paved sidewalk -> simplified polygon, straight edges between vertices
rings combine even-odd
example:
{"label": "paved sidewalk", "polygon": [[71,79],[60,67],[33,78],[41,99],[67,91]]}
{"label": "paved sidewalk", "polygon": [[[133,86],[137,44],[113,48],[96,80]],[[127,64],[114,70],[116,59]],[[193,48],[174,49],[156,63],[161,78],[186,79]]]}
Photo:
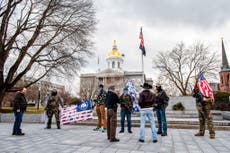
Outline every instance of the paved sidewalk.
{"label": "paved sidewalk", "polygon": [[[138,142],[139,134],[139,128],[133,128],[133,135],[126,132],[122,134],[117,133],[117,136],[120,140],[120,142],[116,142],[110,143],[106,138],[106,133],[102,133],[101,131],[95,131],[91,130],[95,127],[88,126],[64,125],[61,130],[56,129],[55,125],[52,126],[55,128],[48,130],[44,128],[44,124],[27,124],[23,123],[22,128],[26,135],[24,136],[11,136],[12,128],[12,124],[8,123],[0,123],[0,153],[9,153],[13,152],[22,153],[154,153],[158,152],[163,153],[230,153],[230,131],[216,131],[216,139],[213,140],[209,139],[209,135],[207,134],[203,137],[195,137],[193,136],[196,131],[191,129],[188,130],[184,129],[169,129],[167,137],[158,136],[158,143],[154,144],[151,140],[150,132],[150,128],[146,128],[146,132],[145,143]],[[116,130],[119,131],[119,126]]]}

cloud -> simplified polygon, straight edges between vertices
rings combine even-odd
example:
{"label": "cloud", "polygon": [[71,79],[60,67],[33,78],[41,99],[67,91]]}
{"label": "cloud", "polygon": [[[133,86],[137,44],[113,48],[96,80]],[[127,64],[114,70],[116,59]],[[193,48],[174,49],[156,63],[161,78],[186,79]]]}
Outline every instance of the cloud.
{"label": "cloud", "polygon": [[190,25],[199,27],[204,28],[215,28],[218,26],[222,26],[229,20],[230,14],[230,1],[228,0],[184,0],[134,0],[130,1],[120,0],[107,1],[103,0],[99,0],[98,5],[98,10],[103,9],[102,12],[105,16],[104,15],[105,19],[112,19],[117,17],[121,18],[125,18],[129,20],[135,20],[138,22],[144,22],[150,25],[166,24],[171,25]]}
{"label": "cloud", "polygon": [[[139,49],[139,37],[140,27],[143,26],[143,31],[147,56],[144,59],[144,68],[146,76],[156,79],[158,74],[156,70],[152,68],[152,61],[159,51],[169,51],[178,43],[182,41],[188,46],[198,41],[200,41],[209,46],[210,50],[221,53],[221,37],[224,37],[226,51],[229,61],[230,59],[230,38],[230,0],[134,0],[130,1],[126,0],[94,0],[97,14],[96,15],[98,22],[97,29],[93,39],[95,43],[95,50],[91,50],[95,52],[95,56],[88,59],[89,63],[86,67],[82,68],[82,73],[96,72],[99,68],[102,70],[107,68],[106,58],[108,57],[108,53],[112,50],[113,40],[116,39],[118,48],[121,52],[125,54],[124,63],[124,70],[129,71],[141,71],[141,52]],[[100,65],[97,64],[98,55],[100,59]]]}

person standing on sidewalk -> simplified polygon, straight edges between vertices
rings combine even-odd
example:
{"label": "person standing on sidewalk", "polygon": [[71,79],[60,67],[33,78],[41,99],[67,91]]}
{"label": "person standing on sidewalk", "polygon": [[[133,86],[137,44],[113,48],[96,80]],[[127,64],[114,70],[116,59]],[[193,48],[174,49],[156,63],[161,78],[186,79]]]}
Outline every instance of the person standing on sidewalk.
{"label": "person standing on sidewalk", "polygon": [[50,129],[51,127],[53,113],[55,115],[57,127],[59,129],[61,129],[60,124],[60,113],[59,106],[60,104],[62,108],[63,107],[63,103],[60,96],[57,95],[57,90],[55,89],[51,91],[51,96],[49,96],[46,107],[45,108],[48,119],[47,125],[46,129]]}
{"label": "person standing on sidewalk", "polygon": [[167,136],[167,127],[166,112],[165,114],[166,108],[168,105],[169,98],[166,93],[162,88],[161,85],[157,84],[156,87],[157,93],[156,100],[156,104],[157,106],[155,108],[157,117],[158,125],[158,129],[157,134],[161,134],[161,136]]}
{"label": "person standing on sidewalk", "polygon": [[202,93],[201,93],[196,85],[194,89],[193,90],[193,96],[196,100],[196,106],[198,111],[199,119],[199,132],[194,135],[197,136],[204,136],[205,132],[205,121],[207,120],[208,127],[210,136],[210,139],[215,139],[215,133],[214,129],[213,120],[211,112],[211,106],[215,103],[213,102],[215,101],[210,98],[204,97]]}
{"label": "person standing on sidewalk", "polygon": [[26,110],[27,106],[27,101],[25,95],[27,91],[28,90],[24,87],[21,91],[17,92],[17,93],[14,99],[13,104],[13,110],[15,118],[14,126],[13,127],[13,131],[12,135],[21,136],[25,135],[24,134],[24,132],[23,134],[21,128],[21,124],[23,117],[23,115]]}
{"label": "person standing on sidewalk", "polygon": [[111,85],[108,89],[108,92],[106,96],[106,100],[107,114],[107,124],[108,122],[107,137],[109,141],[110,139],[110,142],[117,142],[120,140],[116,138],[116,134],[117,120],[117,106],[118,108],[117,104],[119,103],[119,99],[118,95],[117,95],[115,90],[115,86]]}
{"label": "person standing on sidewalk", "polygon": [[121,129],[119,133],[124,133],[124,129],[125,115],[127,119],[127,121],[128,133],[132,133],[131,126],[131,115],[133,107],[133,103],[131,95],[128,94],[128,88],[124,88],[124,92],[123,93],[120,97],[120,104],[121,110],[120,114],[121,118]]}
{"label": "person standing on sidewalk", "polygon": [[147,83],[145,83],[141,86],[144,90],[139,94],[139,105],[141,109],[140,110],[140,120],[141,118],[140,133],[139,142],[144,142],[145,134],[145,127],[146,117],[148,118],[151,125],[151,127],[153,143],[156,143],[157,141],[157,136],[155,124],[154,119],[153,109],[153,105],[155,100],[155,95],[149,90],[152,89],[152,86]]}
{"label": "person standing on sidewalk", "polygon": [[96,100],[95,99],[96,111],[98,117],[98,121],[97,126],[95,129],[92,130],[97,131],[101,129],[102,123],[103,121],[103,127],[102,132],[106,132],[105,131],[107,128],[107,124],[105,111],[105,107],[106,91],[102,88],[104,87],[101,83],[99,86],[99,93]]}

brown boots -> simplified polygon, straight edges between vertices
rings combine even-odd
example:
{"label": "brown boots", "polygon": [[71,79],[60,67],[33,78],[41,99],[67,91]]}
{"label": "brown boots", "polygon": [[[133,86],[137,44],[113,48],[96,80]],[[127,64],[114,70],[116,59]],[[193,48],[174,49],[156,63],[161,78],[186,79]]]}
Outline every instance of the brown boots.
{"label": "brown boots", "polygon": [[211,133],[213,134],[210,134],[210,139],[215,139],[215,133]]}
{"label": "brown boots", "polygon": [[200,132],[199,132],[194,135],[196,136],[204,136],[204,133]]}
{"label": "brown boots", "polygon": [[[199,132],[194,135],[196,136],[204,136],[204,133],[200,132]],[[210,135],[210,139],[215,139],[215,133],[211,133]]]}

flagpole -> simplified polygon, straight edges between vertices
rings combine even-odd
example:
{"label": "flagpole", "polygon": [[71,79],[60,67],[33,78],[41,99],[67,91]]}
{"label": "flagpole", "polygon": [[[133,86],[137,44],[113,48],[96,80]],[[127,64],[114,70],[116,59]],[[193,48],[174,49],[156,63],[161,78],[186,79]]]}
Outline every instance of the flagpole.
{"label": "flagpole", "polygon": [[98,72],[100,72],[100,66],[99,55],[98,56],[97,62],[98,68]]}
{"label": "flagpole", "polygon": [[143,57],[143,53],[141,51],[142,59],[142,78],[143,84],[145,82],[144,79],[144,64]]}
{"label": "flagpole", "polygon": [[145,51],[144,42],[142,30],[142,28],[141,26],[140,32],[139,39],[141,39],[139,50],[140,48],[142,52],[141,53],[142,57],[141,55],[142,61],[142,82],[144,83],[145,82],[144,75],[144,66],[143,55],[144,57],[146,55]]}

